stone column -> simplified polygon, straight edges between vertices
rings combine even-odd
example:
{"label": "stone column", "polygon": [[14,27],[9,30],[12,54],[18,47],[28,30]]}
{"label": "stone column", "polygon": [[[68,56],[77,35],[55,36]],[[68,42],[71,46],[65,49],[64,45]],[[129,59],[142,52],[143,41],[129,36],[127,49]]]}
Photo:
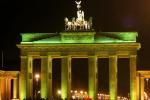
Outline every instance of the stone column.
{"label": "stone column", "polygon": [[109,90],[110,100],[117,100],[117,56],[115,55],[110,55],[109,58]]}
{"label": "stone column", "polygon": [[53,96],[52,91],[52,59],[49,55],[48,60],[48,100],[51,100],[52,96]]}
{"label": "stone column", "polygon": [[18,79],[16,78],[17,79],[13,79],[13,98],[18,98]]}
{"label": "stone column", "polygon": [[137,78],[136,76],[137,82],[137,100],[140,100],[140,96],[139,98],[140,94],[140,76],[138,72],[137,74]]}
{"label": "stone column", "polygon": [[20,100],[26,99],[27,93],[27,77],[26,79],[27,75],[27,61],[28,63],[27,57],[21,57],[21,68],[19,76],[19,96]]}
{"label": "stone column", "polygon": [[62,56],[61,65],[61,98],[64,100],[67,98],[67,100],[70,100],[71,96],[70,91],[71,93],[71,57],[69,56]]}
{"label": "stone column", "polygon": [[140,80],[139,73],[135,73],[138,75],[136,76],[137,82],[136,80],[137,84],[137,100],[140,100],[139,95],[140,97],[140,95],[139,91],[140,92],[139,88],[140,90],[139,84],[140,86]]}
{"label": "stone column", "polygon": [[140,93],[140,100],[144,100],[144,77],[141,77],[140,80],[140,90],[141,88]]}
{"label": "stone column", "polygon": [[32,73],[33,65],[33,60],[32,56],[28,56],[28,60],[27,69],[27,78],[26,76],[27,80],[26,78],[27,82],[27,88],[26,86],[27,90],[27,98],[33,97],[33,77]]}
{"label": "stone column", "polygon": [[52,59],[49,55],[49,57],[47,56],[43,56],[41,60],[41,98],[47,99],[48,98],[50,100],[50,99],[52,96]]}
{"label": "stone column", "polygon": [[130,100],[137,100],[137,87],[136,74],[136,55],[130,55]]}
{"label": "stone column", "polygon": [[6,81],[6,89],[7,99],[5,100],[10,100],[11,98],[11,79],[7,78]]}
{"label": "stone column", "polygon": [[2,100],[2,86],[1,88],[2,84],[2,79],[0,77],[0,100]]}
{"label": "stone column", "polygon": [[2,91],[1,90],[2,93],[2,100],[7,100],[7,93],[6,89],[7,91],[7,86],[6,77],[2,79],[2,87],[1,85]]}
{"label": "stone column", "polygon": [[98,89],[97,85],[97,81],[98,75],[97,77],[98,73],[98,72],[97,68],[98,70],[97,65],[97,57],[95,56],[89,56],[88,59],[88,64],[89,78],[88,82],[89,80],[88,84],[89,83],[88,85],[88,89],[89,97],[93,99],[91,100],[97,100],[97,87]]}
{"label": "stone column", "polygon": [[5,77],[4,79],[3,74],[0,79],[0,100],[5,100],[6,98],[6,86]]}

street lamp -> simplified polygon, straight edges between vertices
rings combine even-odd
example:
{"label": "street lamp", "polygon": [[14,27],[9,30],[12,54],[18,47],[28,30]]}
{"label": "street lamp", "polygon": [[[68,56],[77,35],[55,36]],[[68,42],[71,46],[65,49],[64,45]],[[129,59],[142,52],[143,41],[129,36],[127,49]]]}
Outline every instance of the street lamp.
{"label": "street lamp", "polygon": [[[37,84],[36,89],[35,89],[35,98],[37,98],[39,93],[40,93],[40,91],[38,91],[38,81],[39,81],[40,75],[39,74],[35,74],[36,85]],[[39,93],[38,93],[39,92]]]}
{"label": "street lamp", "polygon": [[61,95],[61,90],[59,90],[57,91],[58,95]]}
{"label": "street lamp", "polygon": [[59,90],[57,92],[59,100],[61,97],[61,90]]}
{"label": "street lamp", "polygon": [[35,74],[35,78],[37,82],[38,83],[40,76],[39,74]]}
{"label": "street lamp", "polygon": [[149,79],[147,77],[146,79],[147,85],[147,90],[148,88],[148,83]]}

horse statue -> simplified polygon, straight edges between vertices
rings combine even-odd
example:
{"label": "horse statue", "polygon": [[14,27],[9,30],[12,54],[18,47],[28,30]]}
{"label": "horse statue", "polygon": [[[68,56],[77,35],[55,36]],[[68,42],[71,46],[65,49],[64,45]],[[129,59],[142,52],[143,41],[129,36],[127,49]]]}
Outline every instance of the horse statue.
{"label": "horse statue", "polygon": [[92,21],[93,19],[94,18],[90,17],[88,22],[89,24],[90,29],[92,29],[92,23],[93,25]]}
{"label": "horse statue", "polygon": [[71,30],[72,28],[72,22],[67,19],[69,18],[65,17],[64,19],[65,23],[65,30]]}

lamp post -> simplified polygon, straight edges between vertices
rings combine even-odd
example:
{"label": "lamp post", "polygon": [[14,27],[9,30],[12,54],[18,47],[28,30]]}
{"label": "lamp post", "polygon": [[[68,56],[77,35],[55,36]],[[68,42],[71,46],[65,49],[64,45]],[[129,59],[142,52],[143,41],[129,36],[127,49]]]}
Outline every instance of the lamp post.
{"label": "lamp post", "polygon": [[146,77],[147,89],[148,91],[148,83],[149,79],[147,78]]}
{"label": "lamp post", "polygon": [[38,94],[38,84],[40,76],[39,74],[35,74],[36,86],[35,93],[35,97],[37,100]]}
{"label": "lamp post", "polygon": [[58,99],[61,99],[61,90],[59,90],[57,91],[58,97]]}

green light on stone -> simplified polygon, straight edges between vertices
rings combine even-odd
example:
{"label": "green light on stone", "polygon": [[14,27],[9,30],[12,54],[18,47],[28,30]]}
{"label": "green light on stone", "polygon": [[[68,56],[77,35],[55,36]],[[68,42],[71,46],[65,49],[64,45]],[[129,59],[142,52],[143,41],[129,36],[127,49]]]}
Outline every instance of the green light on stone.
{"label": "green light on stone", "polygon": [[110,100],[115,100],[116,97],[115,92],[115,88],[111,88],[110,95]]}
{"label": "green light on stone", "polygon": [[46,57],[44,58],[42,58],[41,61],[41,98],[47,99],[48,97],[48,80],[47,82],[48,78],[48,72],[47,74],[48,68],[48,64],[47,66],[48,62]]}
{"label": "green light on stone", "polygon": [[39,40],[44,39],[48,37],[52,37],[58,35],[55,33],[21,33],[22,38],[22,42],[31,42]]}
{"label": "green light on stone", "polygon": [[21,80],[21,83],[19,88],[20,90],[20,100],[22,100],[26,98],[26,93],[25,80]]}
{"label": "green light on stone", "polygon": [[89,96],[90,98],[94,98],[94,92],[91,88],[91,90],[89,90]]}
{"label": "green light on stone", "polygon": [[94,32],[64,32],[60,33],[61,35],[61,39],[62,43],[93,43],[94,41],[94,34],[97,34]]}
{"label": "green light on stone", "polygon": [[26,98],[26,93],[23,91],[21,91],[20,94],[20,100],[22,100]]}
{"label": "green light on stone", "polygon": [[62,84],[61,87],[62,85],[61,90],[61,98],[64,100],[66,97],[67,99],[67,88],[66,90],[67,85],[65,83],[63,84],[62,82]]}
{"label": "green light on stone", "polygon": [[62,33],[57,34],[59,33],[23,33],[21,34],[22,38],[22,40],[21,44],[31,44],[31,43],[35,44],[40,43],[38,44],[47,43],[51,43],[49,44],[54,43],[119,43],[132,42],[136,42],[136,38],[138,35],[138,33],[136,32],[102,32],[98,33],[94,32],[60,32]]}
{"label": "green light on stone", "polygon": [[46,88],[43,86],[42,85],[41,92],[41,98],[47,98]]}
{"label": "green light on stone", "polygon": [[[133,100],[135,100],[136,92],[135,91],[131,91],[130,95],[131,94],[130,98],[131,97],[130,99]],[[134,87],[133,86],[133,88],[134,88]]]}
{"label": "green light on stone", "polygon": [[[88,90],[89,94],[89,97],[93,99],[94,99],[94,95],[96,91],[94,91],[95,89],[95,85],[93,81],[94,81],[94,76],[90,74],[93,74],[93,72],[90,73],[89,71],[89,92]],[[89,70],[92,70],[92,68],[89,68]],[[90,67],[91,67],[91,66],[90,65]]]}

